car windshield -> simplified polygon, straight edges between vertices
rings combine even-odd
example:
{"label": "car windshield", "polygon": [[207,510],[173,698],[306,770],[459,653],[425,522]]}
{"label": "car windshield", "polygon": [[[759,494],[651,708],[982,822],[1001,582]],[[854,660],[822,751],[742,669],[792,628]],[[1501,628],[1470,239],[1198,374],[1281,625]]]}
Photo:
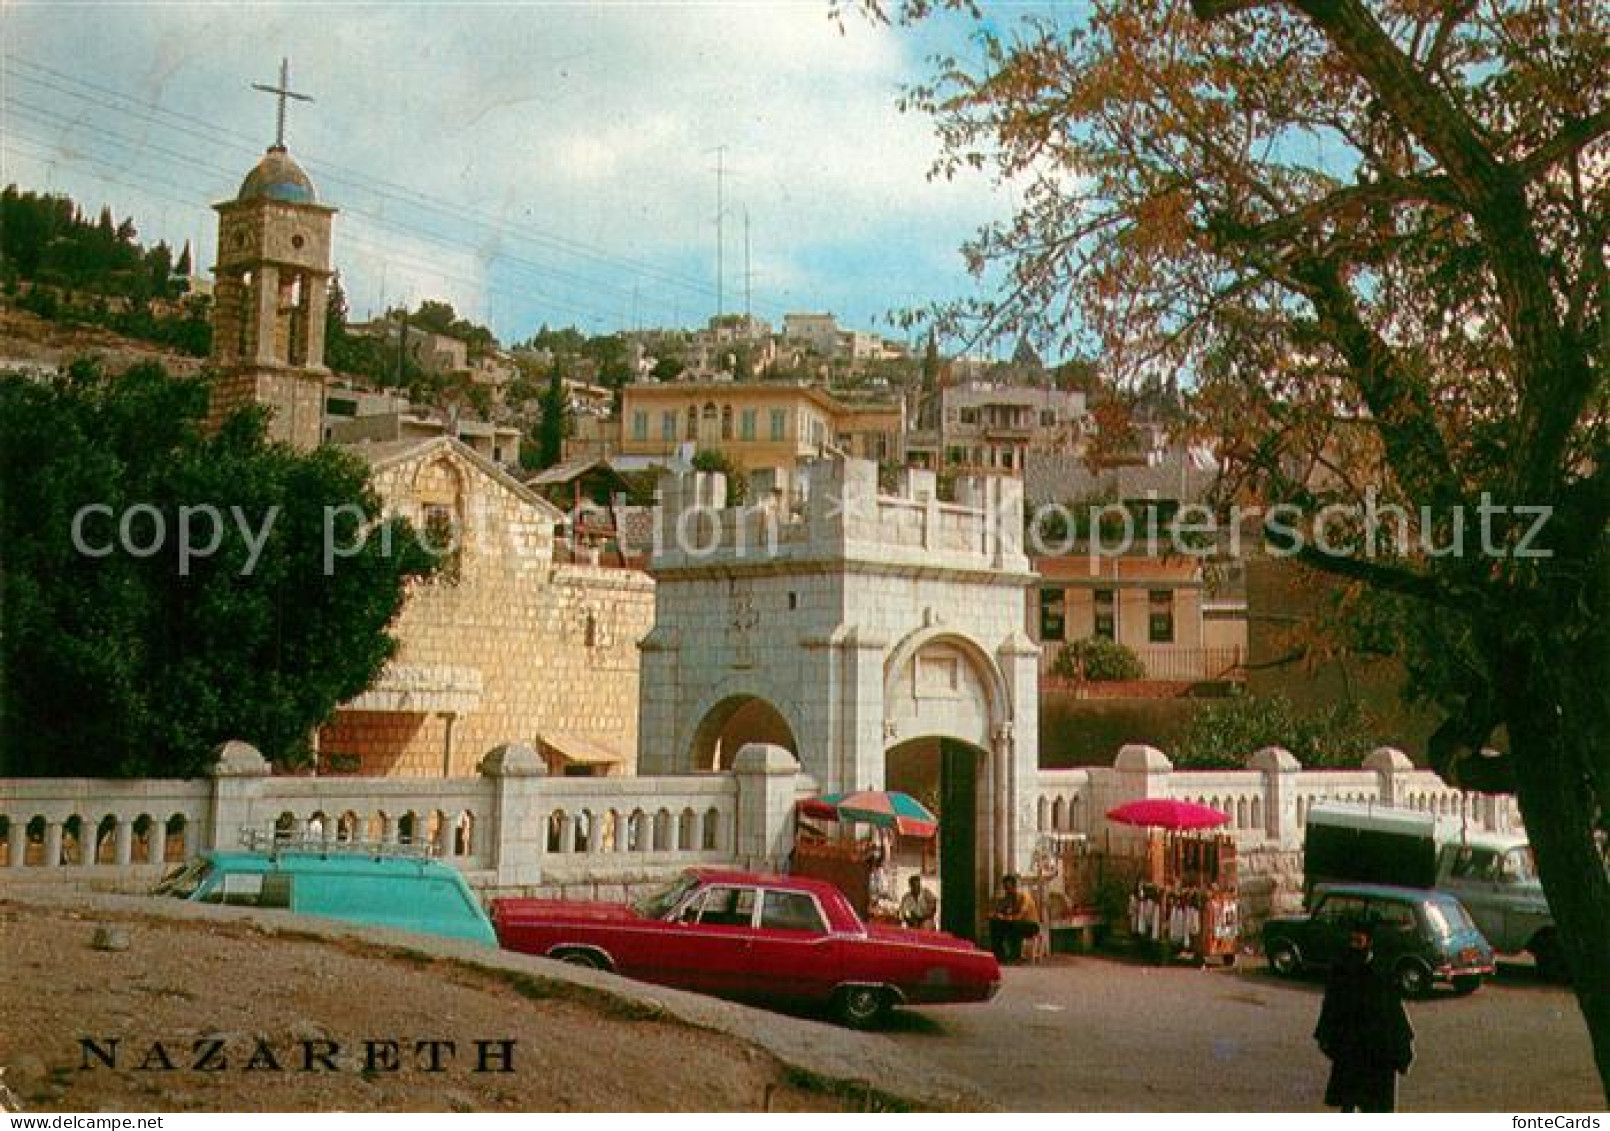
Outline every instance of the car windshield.
{"label": "car windshield", "polygon": [[699,883],[696,876],[690,874],[682,877],[670,885],[633,901],[631,905],[635,913],[641,918],[658,920],[664,918]]}
{"label": "car windshield", "polygon": [[192,897],[201,885],[213,871],[213,865],[207,859],[197,859],[169,871],[152,891],[152,895],[169,896],[184,899]]}
{"label": "car windshield", "polygon": [[1538,879],[1531,848],[1528,844],[1510,850],[1504,855],[1500,874],[1502,879],[1508,882],[1531,882]]}
{"label": "car windshield", "polygon": [[1427,902],[1424,906],[1425,915],[1433,930],[1441,937],[1450,937],[1457,933],[1475,930],[1474,925],[1464,907],[1456,901],[1447,902]]}

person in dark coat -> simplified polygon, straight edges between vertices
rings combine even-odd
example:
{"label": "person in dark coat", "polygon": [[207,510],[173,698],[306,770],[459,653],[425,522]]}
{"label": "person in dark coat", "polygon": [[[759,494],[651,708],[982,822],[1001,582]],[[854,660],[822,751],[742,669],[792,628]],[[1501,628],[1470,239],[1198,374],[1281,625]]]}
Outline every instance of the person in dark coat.
{"label": "person in dark coat", "polygon": [[1397,1076],[1408,1071],[1413,1058],[1413,1033],[1396,984],[1388,972],[1378,968],[1373,960],[1371,923],[1361,922],[1351,927],[1347,948],[1331,970],[1315,1035],[1321,1051],[1333,1062],[1325,1097],[1325,1104],[1345,1111],[1390,1112],[1395,1111]]}

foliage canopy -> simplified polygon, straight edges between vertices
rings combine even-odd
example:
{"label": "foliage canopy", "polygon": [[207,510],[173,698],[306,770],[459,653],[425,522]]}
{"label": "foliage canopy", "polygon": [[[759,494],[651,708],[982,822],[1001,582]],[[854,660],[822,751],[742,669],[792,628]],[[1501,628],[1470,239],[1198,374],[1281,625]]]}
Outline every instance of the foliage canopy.
{"label": "foliage canopy", "polygon": [[[52,383],[0,378],[0,546],[4,546],[4,662],[0,672],[0,776],[188,777],[205,771],[216,744],[243,737],[275,760],[296,761],[310,732],[339,704],[366,688],[396,648],[386,629],[402,605],[406,583],[434,566],[405,519],[384,520],[363,462],[333,447],[306,453],[266,441],[261,412],[235,414],[214,436],[202,434],[208,390],[201,381],[172,379],[157,365],[141,365],[113,379],[83,362]],[[223,515],[216,551],[180,567],[177,546],[182,509],[211,505]],[[360,551],[324,569],[326,513],[339,546],[352,545],[360,528],[376,525]],[[192,545],[210,543],[212,526],[192,510]],[[89,504],[109,508],[80,520],[80,548],[74,545],[74,519]],[[260,555],[247,568],[265,524]]]}

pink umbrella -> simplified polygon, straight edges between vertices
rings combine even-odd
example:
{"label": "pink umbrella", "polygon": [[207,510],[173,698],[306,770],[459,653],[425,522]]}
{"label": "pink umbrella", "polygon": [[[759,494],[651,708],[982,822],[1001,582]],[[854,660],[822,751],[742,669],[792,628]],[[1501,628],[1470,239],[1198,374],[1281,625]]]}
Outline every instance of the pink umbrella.
{"label": "pink umbrella", "polygon": [[1107,818],[1126,825],[1181,830],[1210,828],[1229,823],[1230,817],[1221,811],[1195,803],[1170,799],[1145,799],[1127,803],[1107,812]]}

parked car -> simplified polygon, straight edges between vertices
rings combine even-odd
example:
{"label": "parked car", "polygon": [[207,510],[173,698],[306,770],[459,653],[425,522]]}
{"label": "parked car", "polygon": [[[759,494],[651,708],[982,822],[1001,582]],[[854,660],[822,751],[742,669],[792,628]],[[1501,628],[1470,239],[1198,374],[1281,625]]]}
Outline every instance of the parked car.
{"label": "parked car", "polygon": [[421,854],[390,854],[381,846],[317,842],[304,845],[270,845],[254,851],[211,851],[166,876],[152,894],[205,903],[282,909],[297,913],[496,945],[496,936],[483,908],[458,871]]}
{"label": "parked car", "polygon": [[492,919],[503,947],[614,972],[649,982],[764,1004],[827,1003],[843,1022],[854,1027],[872,1026],[896,1005],[987,1001],[1000,989],[1000,970],[995,958],[972,943],[941,932],[865,925],[836,886],[815,879],[693,868],[674,883],[630,905],[534,899],[500,899],[492,901]]}
{"label": "parked car", "polygon": [[1314,806],[1308,813],[1304,855],[1305,878],[1309,885],[1326,882],[1375,883],[1437,889],[1458,898],[1495,950],[1508,954],[1531,952],[1542,977],[1565,981],[1567,973],[1553,918],[1535,869],[1530,847],[1524,835],[1470,832],[1454,822],[1417,811],[1331,804]]}
{"label": "parked car", "polygon": [[1366,884],[1328,884],[1315,887],[1308,916],[1269,919],[1263,927],[1264,950],[1271,969],[1291,977],[1310,967],[1327,968],[1345,949],[1351,927],[1362,920],[1372,923],[1376,963],[1391,972],[1404,997],[1424,996],[1434,983],[1446,982],[1462,993],[1474,992],[1495,969],[1493,950],[1459,901],[1446,893],[1430,890]]}

